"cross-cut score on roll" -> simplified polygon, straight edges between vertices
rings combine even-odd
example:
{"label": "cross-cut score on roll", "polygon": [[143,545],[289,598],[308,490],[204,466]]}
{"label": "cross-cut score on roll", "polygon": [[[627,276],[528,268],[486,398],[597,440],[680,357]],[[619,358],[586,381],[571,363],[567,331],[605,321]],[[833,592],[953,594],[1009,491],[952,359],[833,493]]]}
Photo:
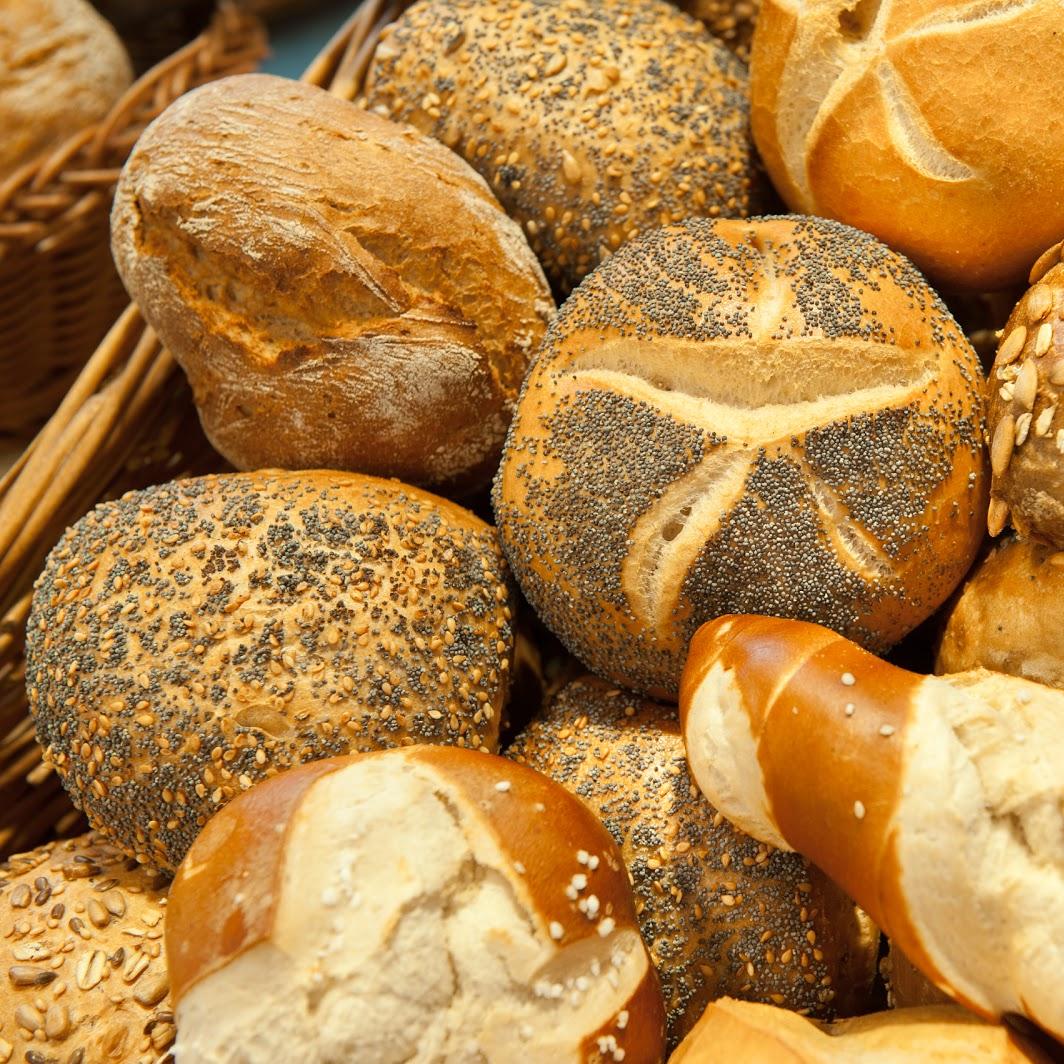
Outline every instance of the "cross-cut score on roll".
{"label": "cross-cut score on roll", "polygon": [[724,815],[757,839],[804,855],[835,879],[934,983],[986,1018],[1020,1012],[1058,1038],[1064,1037],[1064,1003],[1059,980],[1064,967],[1064,693],[1021,679],[980,670],[939,677],[917,675],[888,664],[824,627],[796,621],[747,616],[721,618],[704,626],[693,640],[682,683],[680,706],[689,767],[700,788]]}

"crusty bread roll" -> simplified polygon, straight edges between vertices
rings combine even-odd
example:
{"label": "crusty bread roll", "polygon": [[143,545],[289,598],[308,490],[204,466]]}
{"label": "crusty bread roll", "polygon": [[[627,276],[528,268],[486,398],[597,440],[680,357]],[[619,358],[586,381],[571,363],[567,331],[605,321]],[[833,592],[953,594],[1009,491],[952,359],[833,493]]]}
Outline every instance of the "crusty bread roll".
{"label": "crusty bread roll", "polygon": [[437,1064],[441,1062],[556,1064],[657,1064],[663,1054],[663,1010],[655,972],[640,938],[628,880],[614,841],[583,804],[543,776],[506,760],[462,750],[424,747],[319,762],[292,770],[240,797],[212,820],[189,853],[173,884],[166,935],[178,1025],[178,1057],[192,1064],[267,1064],[286,1059],[308,1064]]}
{"label": "crusty bread roll", "polygon": [[709,1001],[725,994],[777,1004],[817,1016],[849,1015],[869,1009],[880,935],[868,919],[824,875],[795,854],[776,851],[737,830],[703,799],[689,777],[675,710],[630,695],[592,676],[567,685],[544,713],[516,738],[506,755],[549,776],[583,799],[605,824],[619,845],[633,885],[641,930],[662,982],[668,1021],[668,1045],[673,1048],[694,1025]]}
{"label": "crusty bread roll", "polygon": [[751,56],[751,114],[754,137],[774,184],[792,210],[835,218],[874,233],[945,285],[987,292],[1022,279],[1039,252],[1064,232],[1064,176],[1056,160],[1064,145],[1064,128],[1032,117],[1056,113],[1056,74],[1064,63],[1064,20],[1057,0],[993,3],[916,0],[903,4],[864,0],[764,0]]}
{"label": "crusty bread roll", "polygon": [[65,534],[37,583],[27,634],[27,672],[30,706],[44,754],[92,825],[143,861],[173,869],[211,813],[253,783],[297,762],[353,751],[417,743],[448,743],[495,751],[501,710],[508,688],[513,641],[507,571],[492,528],[454,504],[405,485],[350,474],[265,472],[191,479],[146,489],[100,505]]}
{"label": "crusty bread roll", "polygon": [[164,1058],[175,1036],[164,945],[165,879],[142,870],[137,863],[92,832],[75,839],[49,843],[31,852],[13,856],[0,865],[0,979],[0,1061],[16,1064],[154,1064]]}
{"label": "crusty bread roll", "polygon": [[1064,633],[1058,608],[1064,596],[1064,554],[1032,541],[1009,537],[997,545],[972,571],[946,613],[945,625],[937,651],[934,670],[938,673],[953,673],[981,667],[1064,689]]}
{"label": "crusty bread roll", "polygon": [[679,7],[701,20],[713,36],[724,43],[728,48],[745,60],[749,59],[750,45],[761,0],[675,0]]}
{"label": "crusty bread roll", "polygon": [[881,962],[880,970],[887,992],[888,1005],[895,1009],[952,1003],[952,999],[929,980],[904,954],[895,942],[890,942],[888,952]]}
{"label": "crusty bread roll", "polygon": [[132,81],[132,66],[123,46],[113,29],[86,0],[6,0],[0,4],[0,184],[12,171],[104,117]]}
{"label": "crusty bread roll", "polygon": [[698,1026],[670,1060],[669,1064],[717,1064],[722,1061],[735,1061],[744,1064],[1050,1064],[1051,1057],[1007,1027],[985,1023],[956,1006],[927,1007],[876,1013],[827,1025],[817,1023],[781,1009],[724,998],[709,1006]]}
{"label": "crusty bread roll", "polygon": [[243,75],[211,83],[179,99],[144,132],[123,170],[111,219],[115,261],[130,293],[189,376],[205,431],[216,448],[238,468],[340,468],[461,491],[485,485],[494,471],[521,380],[554,308],[544,276],[526,240],[473,170],[434,140],[366,112],[315,87],[265,75]]}
{"label": "crusty bread roll", "polygon": [[1004,327],[988,384],[988,416],[993,477],[990,531],[995,535],[1000,532],[1007,513],[1018,532],[1064,548],[1064,408],[1057,414],[1064,386],[1064,264],[1058,263],[1045,271],[1019,301]]}
{"label": "crusty bread roll", "polygon": [[745,67],[694,20],[663,0],[627,0],[622,10],[609,0],[422,0],[384,30],[366,75],[365,103],[388,117],[409,122],[453,148],[485,177],[509,214],[521,224],[556,289],[566,293],[601,260],[644,229],[698,215],[742,216],[749,210],[755,169],[749,135]]}
{"label": "crusty bread roll", "polygon": [[739,222],[694,220],[645,235],[623,249],[584,283],[559,312],[524,386],[494,490],[501,541],[527,598],[546,623],[591,670],[628,687],[675,698],[688,642],[701,622],[729,611],[764,613],[818,620],[876,649],[889,646],[933,612],[965,573],[982,538],[986,504],[982,377],[975,355],[936,296],[907,262],[867,235],[825,220],[788,217]]}
{"label": "crusty bread roll", "polygon": [[704,626],[693,640],[680,695],[684,737],[691,773],[707,797],[738,826],[771,845],[798,850],[835,879],[935,984],[989,1019],[1020,1012],[1058,1038],[1064,1037],[1064,999],[1058,984],[1064,965],[1064,692],[981,669],[945,677],[921,676],[888,664],[827,629],[801,622],[760,617],[726,617]]}

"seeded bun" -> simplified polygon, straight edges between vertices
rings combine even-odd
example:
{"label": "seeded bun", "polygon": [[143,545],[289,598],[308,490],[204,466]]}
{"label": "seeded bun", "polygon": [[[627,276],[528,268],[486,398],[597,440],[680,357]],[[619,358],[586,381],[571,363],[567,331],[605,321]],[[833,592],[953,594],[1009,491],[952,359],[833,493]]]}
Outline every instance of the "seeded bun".
{"label": "seeded bun", "polygon": [[934,665],[938,674],[961,672],[980,667],[1064,689],[1064,634],[1060,621],[1059,605],[1064,595],[1064,553],[1031,541],[1010,537],[1001,542],[973,569],[949,609]]}
{"label": "seeded bun", "polygon": [[164,945],[165,880],[140,868],[136,862],[92,832],[74,839],[50,843],[31,852],[13,856],[0,865],[0,926],[0,968],[5,987],[0,995],[0,1061],[35,1064],[50,1062],[116,1062],[120,1064],[157,1064],[175,1038]]}
{"label": "seeded bun", "polygon": [[744,60],[748,61],[751,41],[756,23],[760,0],[676,0],[678,6],[703,22],[711,34]]}
{"label": "seeded bun", "polygon": [[628,687],[675,699],[688,642],[701,622],[733,610],[814,619],[873,647],[886,648],[931,614],[962,578],[982,538],[986,502],[982,375],[974,353],[937,297],[907,262],[869,236],[830,221],[788,217],[735,221],[694,220],[647,234],[618,252],[576,291],[558,314],[524,386],[495,486],[496,513],[503,547],[530,603],[565,644],[593,671]]}
{"label": "seeded bun", "polygon": [[485,486],[494,471],[522,378],[554,308],[545,277],[521,232],[473,169],[428,136],[380,118],[313,86],[265,75],[243,75],[211,83],[181,97],[143,133],[124,168],[112,215],[112,246],[120,274],[148,321],[188,374],[206,434],[217,449],[238,468],[335,468],[401,478],[409,482],[463,491]]}
{"label": "seeded bun", "polygon": [[870,1006],[879,936],[872,924],[827,878],[797,855],[775,851],[734,828],[703,799],[689,776],[675,710],[635,697],[591,676],[569,684],[508,750],[506,755],[547,775],[584,800],[602,820],[619,845],[633,884],[640,926],[662,983],[668,1018],[668,1042],[671,1049],[689,1032],[710,1000],[726,994],[776,1004],[821,1017],[865,1011]]}
{"label": "seeded bun", "polygon": [[0,5],[0,149],[0,183],[17,168],[65,141],[87,126],[102,119],[132,82],[132,67],[120,39],[105,19],[85,0],[9,0]]}
{"label": "seeded bun", "polygon": [[754,167],[749,138],[745,67],[691,18],[663,0],[628,0],[621,11],[612,0],[422,0],[384,30],[366,75],[365,104],[387,117],[408,122],[454,149],[483,175],[509,214],[521,224],[555,289],[565,294],[602,259],[643,230],[693,215],[745,216],[749,208]]}
{"label": "seeded bun", "polygon": [[875,234],[944,286],[989,292],[1022,280],[1040,251],[1064,232],[1064,175],[1057,161],[1064,147],[1064,127],[1056,121],[1056,77],[1064,64],[1064,36],[1058,0],[978,4],[915,0],[902,4],[848,0],[764,0],[751,56],[751,122],[758,149],[776,188],[793,211],[835,218]]}
{"label": "seeded bun", "polygon": [[240,791],[290,765],[336,754],[416,743],[448,743],[495,751],[513,649],[507,571],[491,528],[453,503],[398,483],[342,473],[269,471],[197,478],[146,489],[100,505],[65,534],[37,583],[27,636],[28,695],[46,762],[55,766],[73,800],[91,822],[139,860],[173,869],[209,817]]}
{"label": "seeded bun", "polygon": [[[275,1061],[435,1064],[441,1061],[656,1064],[662,1059],[664,1019],[658,983],[638,931],[627,876],[614,842],[585,806],[550,780],[504,759],[457,749],[421,747],[318,762],[294,769],[240,797],[214,818],[191,849],[173,884],[167,931],[178,1026],[178,1058],[222,1064],[271,1064]],[[581,905],[566,889],[579,880]]]}
{"label": "seeded bun", "polygon": [[990,532],[998,535],[1007,515],[1018,532],[1064,549],[1064,409],[1057,411],[1064,388],[1064,263],[1044,268],[1045,258],[1032,274],[1032,286],[1017,305],[1005,326],[988,384],[988,414],[993,475]]}

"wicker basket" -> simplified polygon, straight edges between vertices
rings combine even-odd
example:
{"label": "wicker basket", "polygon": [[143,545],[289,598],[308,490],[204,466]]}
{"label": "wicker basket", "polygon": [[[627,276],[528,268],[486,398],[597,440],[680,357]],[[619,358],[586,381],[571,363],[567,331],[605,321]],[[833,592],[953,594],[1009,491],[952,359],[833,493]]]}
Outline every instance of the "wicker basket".
{"label": "wicker basket", "polygon": [[100,124],[87,128],[46,157],[24,166],[0,184],[0,362],[8,383],[0,397],[0,434],[28,439],[54,409],[128,300],[111,260],[108,227],[113,190],[121,166],[142,129],[174,99],[190,88],[225,75],[253,69],[266,52],[265,35],[258,20],[225,6],[204,33],[135,83]]}

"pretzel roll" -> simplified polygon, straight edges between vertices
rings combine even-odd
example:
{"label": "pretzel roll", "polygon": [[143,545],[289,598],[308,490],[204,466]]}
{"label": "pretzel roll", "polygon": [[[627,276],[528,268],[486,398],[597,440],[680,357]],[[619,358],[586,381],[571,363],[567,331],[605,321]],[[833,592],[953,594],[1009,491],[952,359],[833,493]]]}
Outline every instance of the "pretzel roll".
{"label": "pretzel roll", "polygon": [[708,798],[736,824],[767,843],[801,852],[836,880],[936,985],[987,1018],[1020,1012],[1058,1038],[1064,1036],[1064,998],[1059,991],[1059,974],[1064,968],[1064,692],[981,669],[944,677],[919,676],[886,663],[827,629],[801,622],[759,617],[724,617],[701,628],[692,644],[680,694],[683,731],[691,773]]}
{"label": "pretzel roll", "polygon": [[1064,145],[1064,126],[1032,117],[1056,113],[1056,75],[1064,63],[1064,18],[1057,0],[1007,0],[1001,2],[922,0],[764,0],[751,55],[751,117],[755,141],[774,184],[792,210],[835,218],[874,233],[945,285],[979,291],[995,290],[1021,280],[1040,251],[1064,232],[1064,174],[1056,161]]}
{"label": "pretzel roll", "polygon": [[669,1064],[712,1064],[732,1060],[748,1064],[1050,1064],[1051,1059],[1034,1044],[1005,1026],[988,1024],[955,1006],[924,1007],[877,1013],[823,1025],[781,1009],[724,998],[710,1005],[695,1030],[671,1058]]}
{"label": "pretzel roll", "polygon": [[907,262],[867,235],[825,220],[785,217],[742,222],[693,220],[645,235],[620,251],[574,292],[554,321],[524,387],[495,484],[495,506],[502,544],[529,602],[564,643],[594,672],[633,689],[675,699],[689,640],[701,622],[732,611],[815,619],[873,648],[886,648],[932,613],[964,575],[983,536],[985,490],[981,374],[974,353],[939,300]]}
{"label": "pretzel roll", "polygon": [[673,1048],[697,1021],[708,1002],[724,994],[771,1003],[825,1018],[868,1010],[880,935],[867,918],[826,877],[796,854],[782,852],[753,840],[726,821],[702,798],[690,780],[675,710],[629,695],[592,676],[571,683],[508,749],[506,755],[545,774],[582,798],[604,823],[620,847],[633,884],[640,926],[663,986],[668,1018],[668,1044]]}
{"label": "pretzel roll", "polygon": [[1057,688],[1064,688],[1064,636],[1058,607],[1064,596],[1064,555],[1053,548],[1027,540],[1010,537],[1001,542],[972,570],[946,614],[946,621],[935,659],[936,673],[955,673],[979,667],[1020,677]]}
{"label": "pretzel roll", "polygon": [[497,750],[500,711],[507,696],[513,641],[507,571],[491,527],[453,503],[395,482],[343,473],[269,471],[201,477],[154,487],[103,503],[66,532],[37,583],[27,633],[28,698],[44,754],[92,825],[139,859],[172,870],[212,813],[243,790],[293,764],[337,754],[424,742]]}
{"label": "pretzel roll", "polygon": [[[664,1014],[654,969],[640,939],[628,881],[615,843],[583,804],[543,776],[501,758],[457,749],[421,747],[317,762],[294,769],[245,793],[215,817],[192,847],[173,884],[166,930],[178,1027],[178,1059],[215,1064],[273,1064],[281,1059],[320,1064],[434,1064],[445,1061],[546,1064],[657,1064],[663,1053]],[[587,885],[581,907],[566,888],[578,879]]]}

